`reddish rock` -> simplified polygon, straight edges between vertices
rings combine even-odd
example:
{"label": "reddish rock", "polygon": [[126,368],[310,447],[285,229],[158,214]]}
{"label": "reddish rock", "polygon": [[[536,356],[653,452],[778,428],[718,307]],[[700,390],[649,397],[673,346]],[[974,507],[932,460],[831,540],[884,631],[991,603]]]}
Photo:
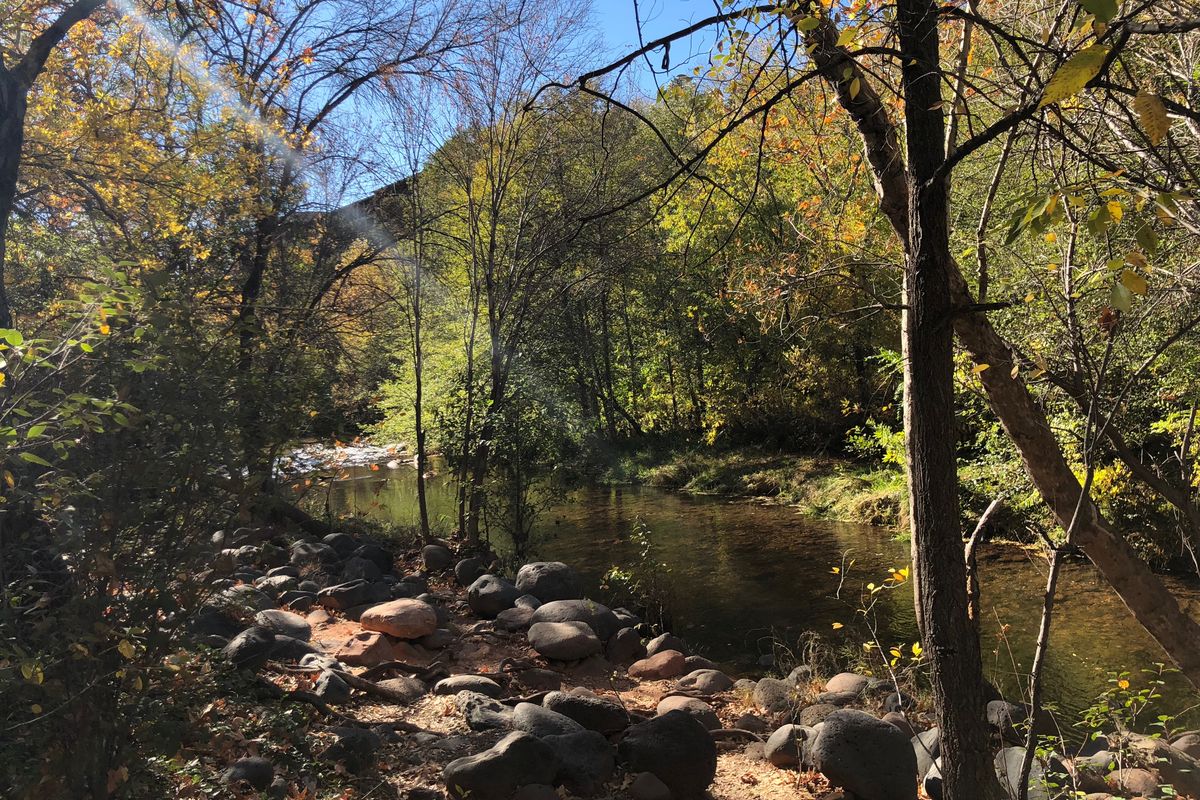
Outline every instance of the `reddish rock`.
{"label": "reddish rock", "polygon": [[359,621],[363,629],[384,633],[399,639],[412,640],[431,634],[437,629],[437,613],[429,604],[414,599],[404,598],[372,606],[362,613]]}
{"label": "reddish rock", "polygon": [[664,650],[648,658],[637,661],[629,667],[628,672],[629,677],[650,680],[655,680],[675,678],[682,674],[686,666],[685,657],[682,653],[676,650]]}
{"label": "reddish rock", "polygon": [[354,666],[373,666],[393,659],[393,648],[387,637],[377,632],[367,631],[361,631],[340,645],[332,655],[338,660],[347,665]]}

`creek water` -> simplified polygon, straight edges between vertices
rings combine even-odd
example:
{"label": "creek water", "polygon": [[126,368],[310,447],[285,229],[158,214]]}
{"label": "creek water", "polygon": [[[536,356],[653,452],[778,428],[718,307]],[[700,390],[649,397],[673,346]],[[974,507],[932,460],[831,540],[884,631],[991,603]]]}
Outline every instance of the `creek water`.
{"label": "creek water", "polygon": [[[909,561],[908,546],[889,529],[812,519],[786,507],[669,492],[642,486],[580,489],[543,512],[535,529],[534,553],[538,559],[564,561],[579,570],[592,597],[605,601],[600,581],[611,566],[632,564],[640,547],[630,533],[639,522],[649,528],[655,560],[668,565],[673,628],[699,652],[739,674],[753,674],[759,654],[770,652],[772,639],[794,648],[807,632],[816,632],[835,648],[851,651],[871,636],[863,615],[858,613],[865,583],[878,583]],[[1053,637],[1045,673],[1046,698],[1063,720],[1072,721],[1108,687],[1112,672],[1127,672],[1135,690],[1155,678],[1146,673],[1167,658],[1088,563],[1070,562],[1060,577]],[[1043,558],[1016,548],[986,547],[979,553],[985,674],[1014,702],[1023,696],[1021,676],[1032,663],[1047,567]],[[416,525],[417,515],[415,470],[405,465],[395,469],[352,468],[331,484],[327,501],[334,515],[359,514],[400,525]],[[879,641],[887,648],[902,644],[906,653],[917,637],[911,592],[908,587],[878,593],[872,616]],[[1162,697],[1146,715],[1180,714],[1179,722],[1200,723],[1200,713],[1189,710],[1200,698],[1177,674],[1166,673]],[[435,476],[426,482],[433,527],[450,531],[454,518],[454,488],[446,476]],[[1168,578],[1189,612],[1200,615],[1200,587]]]}

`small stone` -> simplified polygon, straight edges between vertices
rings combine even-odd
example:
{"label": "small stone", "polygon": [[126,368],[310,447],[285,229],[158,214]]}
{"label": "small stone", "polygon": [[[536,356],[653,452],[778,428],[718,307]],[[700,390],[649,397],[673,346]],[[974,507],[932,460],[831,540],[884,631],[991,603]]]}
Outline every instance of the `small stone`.
{"label": "small stone", "polygon": [[671,790],[666,784],[651,772],[642,772],[635,777],[629,787],[630,796],[635,800],[672,800]]}
{"label": "small stone", "polygon": [[351,699],[351,688],[341,677],[326,669],[319,677],[314,688],[314,694],[328,704],[339,704],[347,702]]}
{"label": "small stone", "polygon": [[808,750],[816,734],[812,728],[788,724],[775,730],[764,745],[764,758],[773,765],[780,768],[811,767],[811,761],[808,757]]}
{"label": "small stone", "polygon": [[487,569],[483,559],[478,557],[470,557],[461,560],[457,563],[454,570],[456,580],[461,586],[468,587],[476,580],[487,573]]}
{"label": "small stone", "polygon": [[543,706],[572,719],[587,729],[607,735],[625,730],[630,724],[629,713],[621,706],[593,695],[571,692],[552,691],[543,699]]}
{"label": "small stone", "polygon": [[372,766],[374,753],[384,744],[378,735],[367,729],[353,727],[336,727],[329,730],[338,738],[324,753],[324,757],[329,760],[342,762],[351,773],[363,772]]}
{"label": "small stone", "polygon": [[513,606],[517,598],[522,594],[512,583],[498,576],[485,574],[476,579],[468,588],[468,603],[473,612],[483,618],[493,619],[501,612]]}
{"label": "small stone", "polygon": [[222,650],[222,655],[236,667],[243,669],[256,670],[263,666],[271,656],[276,646],[276,635],[266,627],[254,626],[238,634]]}
{"label": "small stone", "polygon": [[455,641],[456,637],[450,630],[443,628],[439,628],[432,633],[417,640],[416,643],[422,647],[432,650],[439,650],[449,646]]}
{"label": "small stone", "polygon": [[797,722],[803,726],[815,727],[826,720],[830,715],[839,710],[839,707],[829,704],[815,704],[803,708],[797,716]]}
{"label": "small stone", "polygon": [[530,703],[518,703],[513,712],[513,728],[525,731],[540,738],[553,735],[560,735],[586,731],[584,727],[574,720],[564,715],[543,707]]}
{"label": "small stone", "polygon": [[669,633],[665,633],[650,640],[646,645],[647,656],[651,657],[662,651],[669,650],[678,651],[686,656],[688,649],[683,640]]}
{"label": "small stone", "polygon": [[312,633],[311,625],[302,617],[297,614],[277,609],[269,609],[256,613],[255,618],[255,624],[277,633],[304,641],[310,641]]}
{"label": "small stone", "polygon": [[640,636],[634,628],[628,627],[618,630],[608,641],[606,647],[606,656],[609,661],[616,664],[625,664],[645,657],[645,649],[641,642]]}
{"label": "small stone", "polygon": [[393,660],[393,650],[392,646],[385,636],[377,632],[367,631],[360,631],[338,646],[333,653],[334,657],[345,664],[353,666],[374,666],[387,661]]}
{"label": "small stone", "polygon": [[678,680],[677,685],[678,689],[691,690],[706,694],[715,694],[733,689],[733,681],[722,672],[712,669],[700,669],[685,675]]}
{"label": "small stone", "polygon": [[857,695],[865,691],[870,682],[869,677],[847,672],[843,672],[834,676],[827,681],[825,688],[825,692],[851,692]]}
{"label": "small stone", "polygon": [[786,711],[794,706],[796,702],[793,696],[794,687],[781,680],[770,678],[762,678],[755,684],[753,692],[753,701],[756,706],[770,713],[780,713]]}
{"label": "small stone", "polygon": [[443,776],[449,797],[473,800],[509,800],[521,786],[532,784],[552,784],[559,770],[558,757],[549,744],[523,731],[516,731],[507,735],[488,750],[450,762],[444,769]]}
{"label": "small stone", "polygon": [[701,656],[693,655],[688,655],[685,659],[685,674],[701,670],[719,671],[718,665],[710,660]]}
{"label": "small stone", "polygon": [[681,711],[689,714],[698,720],[708,730],[715,730],[721,728],[721,722],[712,707],[698,699],[684,696],[674,695],[663,699],[657,704],[656,715],[662,716],[673,711]]}
{"label": "small stone", "polygon": [[438,623],[436,612],[432,607],[421,601],[407,598],[394,600],[371,607],[360,616],[360,623],[365,630],[377,631],[400,639],[413,640],[431,634],[437,629]]}
{"label": "small stone", "polygon": [[657,680],[673,678],[678,676],[683,672],[685,658],[681,652],[673,650],[664,650],[653,656],[637,661],[629,667],[628,673],[630,677],[648,680]]}
{"label": "small stone", "polygon": [[455,704],[464,717],[469,728],[474,731],[491,730],[499,729],[504,730],[511,728],[513,721],[513,710],[493,698],[472,691],[461,691],[455,697]]}
{"label": "small stone", "polygon": [[527,607],[515,606],[499,613],[495,619],[495,626],[496,630],[511,632],[518,632],[529,628],[535,611]]}
{"label": "small stone", "polygon": [[353,557],[361,558],[372,562],[379,569],[381,573],[387,573],[392,571],[395,558],[393,553],[389,550],[377,544],[369,543],[360,546],[352,553]]}
{"label": "small stone", "polygon": [[583,659],[600,652],[602,648],[600,640],[587,624],[579,621],[565,621],[561,622],[538,622],[529,627],[528,638],[531,647],[541,655],[551,660],[571,661]]}
{"label": "small stone", "polygon": [[428,544],[422,550],[422,562],[424,567],[428,572],[435,573],[440,573],[449,567],[453,562],[453,553],[445,546],[434,544]]}
{"label": "small stone", "polygon": [[379,579],[383,574],[383,570],[372,561],[358,556],[352,556],[345,561],[342,568],[341,576],[344,581],[362,580],[373,582]]}
{"label": "small stone", "polygon": [[579,599],[583,597],[582,584],[577,573],[563,562],[534,562],[523,566],[518,572],[515,586],[524,594],[532,595],[543,603],[555,601]]}
{"label": "small stone", "polygon": [[426,691],[425,684],[415,678],[403,676],[377,681],[376,686],[385,691],[393,701],[403,704],[411,703],[425,695]]}
{"label": "small stone", "polygon": [[703,725],[687,713],[675,711],[630,727],[618,746],[619,759],[630,772],[652,772],[669,790],[676,800],[690,800],[703,796],[715,777],[717,762],[716,745]]}
{"label": "small stone", "polygon": [[262,791],[267,789],[271,784],[274,777],[274,767],[268,759],[260,757],[245,757],[235,762],[221,775],[221,782],[226,785],[237,787],[248,787],[254,790]]}

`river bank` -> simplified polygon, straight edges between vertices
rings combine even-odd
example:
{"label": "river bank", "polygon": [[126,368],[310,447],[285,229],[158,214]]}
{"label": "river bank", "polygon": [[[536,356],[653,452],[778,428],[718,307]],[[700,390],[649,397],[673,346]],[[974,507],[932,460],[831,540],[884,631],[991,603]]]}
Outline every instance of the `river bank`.
{"label": "river bank", "polygon": [[[902,468],[858,461],[843,456],[781,452],[753,446],[718,448],[683,442],[638,443],[606,455],[597,471],[597,481],[603,485],[643,485],[671,491],[744,499],[793,507],[802,513],[820,519],[890,528],[897,537],[907,538],[907,486]],[[1006,490],[1006,504],[991,518],[990,539],[1019,542],[1029,540],[1029,523],[1046,524],[1050,521],[1036,496],[1029,492],[1013,492],[1013,486],[1024,486],[1018,475],[1014,480],[1012,467],[967,463],[960,470],[963,528],[970,531],[995,496]]]}

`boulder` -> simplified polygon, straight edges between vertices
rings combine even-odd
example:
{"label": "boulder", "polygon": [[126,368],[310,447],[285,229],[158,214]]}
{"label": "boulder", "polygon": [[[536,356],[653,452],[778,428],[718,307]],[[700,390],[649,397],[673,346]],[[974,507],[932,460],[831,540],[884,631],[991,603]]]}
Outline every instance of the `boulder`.
{"label": "boulder", "polygon": [[685,659],[685,669],[687,673],[694,672],[700,670],[708,670],[719,671],[718,665],[714,662],[702,656],[688,655]]}
{"label": "boulder", "polygon": [[753,733],[762,734],[767,733],[771,728],[767,721],[755,714],[751,713],[744,713],[735,720],[733,727],[739,729],[749,731]]}
{"label": "boulder", "polygon": [[911,738],[916,732],[903,713],[890,712],[881,717],[882,720],[891,724],[907,736]]}
{"label": "boulder", "polygon": [[234,666],[243,669],[256,670],[263,666],[271,656],[276,646],[276,637],[273,631],[261,626],[253,626],[235,636],[222,650],[222,655]]}
{"label": "boulder", "polygon": [[585,731],[586,729],[575,720],[547,708],[530,703],[519,703],[513,710],[513,727],[517,730],[522,730],[540,738],[553,735],[560,735]]}
{"label": "boulder", "polygon": [[914,735],[910,740],[917,760],[917,774],[919,778],[923,778],[932,766],[934,762],[940,755],[940,730],[935,727]]}
{"label": "boulder", "polygon": [[559,767],[555,780],[576,795],[587,795],[595,793],[611,776],[615,767],[613,747],[603,735],[594,731],[582,730],[571,733],[550,735],[542,738],[554,751],[558,759]]}
{"label": "boulder", "polygon": [[711,706],[699,699],[677,695],[673,695],[664,698],[657,704],[656,715],[662,716],[673,711],[681,711],[689,714],[697,719],[708,730],[715,730],[721,728],[721,722]]}
{"label": "boulder", "polygon": [[498,576],[486,574],[476,579],[468,588],[468,603],[473,612],[482,618],[493,619],[501,612],[513,606],[516,600],[522,593],[510,582]]}
{"label": "boulder", "polygon": [[531,647],[541,655],[551,660],[572,661],[582,659],[600,652],[602,648],[600,640],[586,623],[575,621],[538,622],[529,627],[528,638]]}
{"label": "boulder", "polygon": [[986,704],[986,717],[990,727],[1006,741],[1019,742],[1023,740],[1015,726],[1026,721],[1027,715],[1025,709],[1017,705],[1004,700],[992,700]]}
{"label": "boulder", "polygon": [[[1035,757],[1032,763],[1029,778],[1027,800],[1050,800],[1058,793],[1048,785],[1064,786],[1068,780],[1066,768],[1056,758],[1047,763]],[[1014,800],[1019,796],[1018,789],[1020,782],[1021,768],[1025,752],[1024,747],[1006,747],[999,751],[994,758],[995,771],[1001,785],[1008,797]]]}
{"label": "boulder", "polygon": [[839,710],[839,707],[829,704],[815,704],[803,708],[796,717],[797,722],[802,725],[814,727],[824,722],[830,715]]}
{"label": "boulder", "polygon": [[702,724],[686,712],[674,711],[630,727],[618,747],[618,758],[629,772],[652,772],[670,791],[675,800],[690,800],[703,797],[716,775],[717,751],[714,741]]}
{"label": "boulder", "polygon": [[943,794],[942,761],[939,757],[932,764],[921,780],[922,788],[931,800],[943,800]]}
{"label": "boulder", "polygon": [[818,694],[815,698],[816,703],[845,707],[850,706],[858,702],[861,696],[857,693],[848,691],[842,692],[830,692],[826,691]]}
{"label": "boulder", "polygon": [[794,687],[784,681],[771,678],[762,678],[755,684],[752,697],[756,706],[770,713],[781,713],[790,709],[797,703],[793,697]]}
{"label": "boulder", "polygon": [[547,708],[572,719],[587,729],[607,735],[625,730],[630,725],[630,718],[626,709],[616,703],[605,700],[589,693],[552,691],[543,699],[543,705]]}
{"label": "boulder", "polygon": [[418,679],[406,676],[397,677],[383,680],[376,682],[377,687],[387,693],[388,697],[395,703],[406,704],[413,702],[426,694],[426,686]]}
{"label": "boulder", "polygon": [[413,640],[433,633],[438,627],[437,615],[433,607],[419,600],[405,598],[394,600],[371,607],[360,616],[360,623],[365,630],[377,631],[400,639]]}
{"label": "boulder", "polygon": [[764,758],[778,768],[808,768],[812,766],[809,754],[816,733],[813,729],[804,726],[789,724],[775,730],[764,745]]}
{"label": "boulder", "polygon": [[1162,779],[1162,783],[1171,785],[1179,795],[1200,797],[1200,762],[1163,740],[1139,734],[1129,734],[1128,739],[1129,747],[1142,764],[1152,765]]}
{"label": "boulder", "polygon": [[350,535],[342,532],[337,532],[326,535],[322,540],[322,543],[332,548],[339,558],[348,558],[358,546],[358,542]]}
{"label": "boulder", "polygon": [[370,582],[375,581],[382,577],[383,572],[376,563],[368,559],[357,556],[352,556],[343,563],[341,574],[343,581],[364,580]]}
{"label": "boulder", "polygon": [[685,658],[682,653],[672,650],[666,650],[655,655],[635,662],[627,669],[630,677],[647,680],[658,680],[674,678],[680,675],[683,671]]}
{"label": "boulder", "polygon": [[352,556],[364,559],[373,563],[383,573],[391,572],[394,564],[394,554],[389,550],[377,544],[369,543],[360,546],[353,552]]}
{"label": "boulder", "polygon": [[244,618],[248,618],[259,611],[274,608],[276,604],[272,598],[262,591],[250,585],[243,584],[227,587],[209,599],[206,604],[229,616]]}
{"label": "boulder", "polygon": [[671,789],[651,772],[642,772],[637,775],[629,786],[629,796],[635,800],[672,800]]}
{"label": "boulder", "polygon": [[269,788],[274,778],[274,767],[268,759],[260,757],[248,757],[239,759],[221,774],[221,782],[239,792],[248,789],[259,791],[263,791]]}
{"label": "boulder", "polygon": [[342,678],[329,670],[325,670],[319,676],[314,688],[314,694],[328,704],[339,704],[347,702],[351,699],[351,688]]}
{"label": "boulder", "polygon": [[324,607],[333,610],[344,610],[371,603],[382,602],[390,598],[390,590],[385,584],[373,584],[361,579],[341,583],[321,589],[317,594],[317,602]]}
{"label": "boulder", "polygon": [[333,652],[333,656],[344,664],[352,666],[373,666],[393,659],[393,647],[386,637],[377,632],[367,631],[360,631],[339,645]]}
{"label": "boulder", "polygon": [[299,582],[297,578],[289,575],[276,575],[274,576],[264,576],[254,581],[254,586],[277,601],[283,593],[296,589]]}
{"label": "boulder", "polygon": [[295,612],[307,612],[315,605],[317,598],[316,593],[298,590],[286,591],[279,596],[278,601],[281,606],[285,606]]}
{"label": "boulder", "polygon": [[632,611],[622,607],[612,609],[615,617],[616,616],[620,624],[624,627],[635,627],[641,623],[640,617]]}
{"label": "boulder", "polygon": [[[561,800],[560,796],[554,786],[547,784],[528,784],[519,788],[513,796],[511,800]],[[442,800],[442,794],[432,795],[427,798],[417,797],[410,793],[407,800]]]}
{"label": "boulder", "polygon": [[1177,737],[1171,741],[1171,745],[1193,758],[1200,758],[1200,732],[1190,731]]}
{"label": "boulder", "polygon": [[1123,795],[1142,797],[1156,797],[1159,793],[1158,788],[1163,781],[1156,772],[1142,768],[1126,768],[1119,770],[1113,770],[1106,778],[1106,782],[1110,791]]}
{"label": "boulder", "polygon": [[615,664],[626,664],[645,657],[645,649],[641,642],[640,636],[634,628],[627,627],[619,630],[608,640],[606,647],[606,659]]}
{"label": "boulder", "polygon": [[586,599],[570,599],[545,602],[534,612],[533,623],[579,621],[588,624],[603,643],[620,629],[620,625],[612,611],[602,604]]}
{"label": "boulder", "polygon": [[465,800],[509,800],[520,786],[532,784],[551,784],[559,772],[558,756],[549,744],[523,731],[516,731],[504,737],[491,748],[478,754],[454,760],[445,767],[443,776],[449,797]]}
{"label": "boulder", "polygon": [[534,610],[527,607],[515,606],[499,613],[495,619],[495,630],[510,632],[517,632],[528,629],[533,619]]}
{"label": "boulder", "polygon": [[269,609],[256,613],[255,618],[255,624],[280,634],[304,641],[310,641],[312,632],[310,624],[302,617],[297,614],[276,609]]}
{"label": "boulder", "polygon": [[461,586],[468,587],[480,577],[487,573],[487,568],[483,559],[479,557],[470,557],[460,560],[455,566],[454,571],[456,580]]}
{"label": "boulder", "polygon": [[454,642],[456,638],[454,634],[449,630],[445,628],[439,628],[432,633],[417,640],[417,644],[425,648],[432,650],[439,650],[448,646]]}
{"label": "boulder", "polygon": [[699,669],[685,675],[678,680],[677,685],[679,689],[699,692],[705,694],[712,694],[727,691],[733,688],[733,680],[720,671],[712,669]]}
{"label": "boulder", "polygon": [[296,566],[315,565],[331,565],[336,564],[343,558],[332,547],[325,543],[305,542],[301,541],[293,544],[289,560],[291,564]]}
{"label": "boulder", "polygon": [[675,650],[687,656],[688,649],[683,640],[669,633],[664,633],[654,638],[647,642],[646,647],[647,656],[653,656],[660,652],[667,650]]}
{"label": "boulder", "polygon": [[284,662],[294,662],[300,660],[307,655],[319,653],[316,647],[309,643],[286,635],[276,634],[275,639],[275,646],[271,653],[272,659]]}
{"label": "boulder", "polygon": [[556,601],[580,599],[583,597],[582,584],[578,575],[572,568],[561,562],[534,562],[521,567],[517,574],[516,587],[524,594],[532,595],[543,603]]}
{"label": "boulder", "polygon": [[440,573],[455,563],[453,554],[446,546],[435,544],[428,544],[421,551],[422,563],[426,571],[433,573]]}
{"label": "boulder", "polygon": [[916,758],[910,741],[895,727],[861,711],[841,709],[828,715],[812,749],[813,764],[833,784],[863,800],[917,800]]}
{"label": "boulder", "polygon": [[856,695],[862,694],[867,688],[870,683],[870,678],[853,673],[843,672],[834,676],[827,681],[824,691],[837,693],[850,692]]}
{"label": "boulder", "polygon": [[794,689],[808,684],[812,681],[813,675],[813,671],[811,667],[806,665],[801,665],[792,669],[790,673],[782,680]]}
{"label": "boulder", "polygon": [[456,695],[462,691],[469,691],[484,695],[491,698],[499,698],[503,691],[502,687],[494,681],[486,677],[478,675],[456,675],[439,681],[434,686],[433,693],[439,695]]}
{"label": "boulder", "polygon": [[544,603],[535,596],[529,594],[525,594],[514,600],[514,607],[528,609],[533,612]]}
{"label": "boulder", "polygon": [[461,691],[455,697],[455,703],[470,729],[476,731],[501,729],[506,730],[512,727],[514,711],[497,700],[472,691]]}
{"label": "boulder", "polygon": [[382,740],[372,730],[356,727],[334,727],[329,730],[336,736],[336,741],[326,749],[323,755],[325,759],[343,763],[348,770],[353,773],[363,772],[373,765],[373,756],[382,745]]}

